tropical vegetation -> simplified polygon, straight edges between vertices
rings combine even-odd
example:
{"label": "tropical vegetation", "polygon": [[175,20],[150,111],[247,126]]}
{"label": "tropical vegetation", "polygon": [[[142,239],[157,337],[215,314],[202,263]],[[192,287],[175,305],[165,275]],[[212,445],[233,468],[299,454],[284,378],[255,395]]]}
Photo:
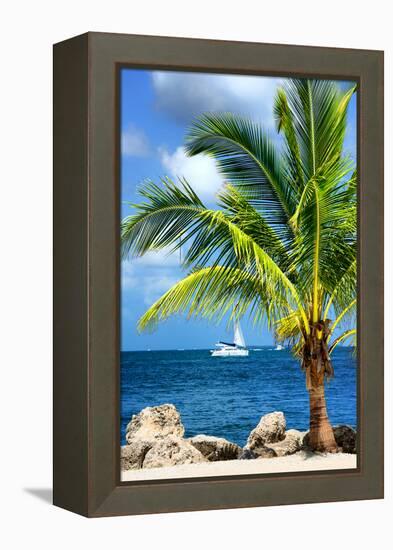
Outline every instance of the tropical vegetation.
{"label": "tropical vegetation", "polygon": [[183,250],[181,262],[187,273],[150,307],[139,320],[139,330],[149,329],[174,314],[205,318],[218,322],[225,318],[231,322],[247,315],[255,325],[267,324],[277,341],[291,346],[303,369],[310,402],[310,444],[315,450],[335,452],[337,447],[327,413],[325,397],[325,381],[334,375],[331,357],[334,346],[355,337],[356,289],[357,224],[356,173],[354,162],[342,149],[347,125],[347,108],[355,88],[344,91],[337,83],[324,80],[290,79],[277,91],[273,108],[278,136],[274,139],[255,121],[229,113],[206,113],[194,121],[186,136],[185,147],[188,155],[208,155],[214,159],[225,183],[217,196],[217,209],[206,206],[186,180],[173,181],[166,177],[158,183],[148,181],[140,188],[141,202],[133,205],[134,213],[122,220],[122,255],[140,256],[151,250]]}

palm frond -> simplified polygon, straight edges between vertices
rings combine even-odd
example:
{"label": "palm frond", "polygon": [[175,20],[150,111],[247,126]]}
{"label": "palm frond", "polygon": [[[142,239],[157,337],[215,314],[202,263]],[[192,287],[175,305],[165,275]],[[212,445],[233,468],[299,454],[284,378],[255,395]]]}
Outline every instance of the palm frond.
{"label": "palm frond", "polygon": [[286,179],[288,183],[294,190],[297,196],[301,193],[304,186],[304,181],[305,175],[298,141],[295,128],[295,121],[293,113],[289,105],[285,90],[283,88],[279,88],[276,95],[273,113],[276,121],[277,132],[283,132],[285,139],[285,149],[284,153],[285,157],[284,168],[286,172]]}
{"label": "palm frond", "polygon": [[245,118],[227,113],[223,114],[205,114],[195,121],[189,130],[185,147],[187,152],[191,156],[203,153],[211,156],[217,161],[218,169],[229,182],[238,188],[250,204],[263,212],[266,221],[278,231],[280,238],[290,238],[290,230],[287,223],[293,211],[294,205],[291,194],[291,190],[285,183],[282,176],[282,168],[280,158],[272,142],[259,125]]}
{"label": "palm frond", "polygon": [[241,269],[218,266],[213,266],[195,270],[174,285],[147,310],[138,323],[138,330],[153,329],[157,323],[166,319],[173,314],[186,314],[188,318],[192,316],[205,318],[209,320],[219,322],[228,314],[230,320],[235,316],[241,317],[248,309],[253,318],[254,323],[262,323],[264,311],[264,301],[260,299],[263,292],[261,281],[256,277]]}
{"label": "palm frond", "polygon": [[[149,200],[139,205],[136,216],[124,219],[122,238],[126,251],[140,255],[150,250],[155,250],[171,245],[175,250],[179,245],[179,238],[184,242],[194,239],[184,259],[184,265],[205,266],[210,260],[214,265],[229,268],[241,267],[251,275],[258,275],[264,290],[263,296],[266,303],[271,303],[268,312],[272,319],[282,314],[282,304],[294,303],[302,311],[301,301],[292,282],[266,250],[262,247],[223,211],[205,209],[195,194],[190,194],[185,181],[175,192],[172,180],[163,180],[163,187],[159,187],[152,183],[144,190],[144,196]],[[271,249],[277,252],[280,241],[270,238]],[[308,331],[308,321],[303,309],[303,321]]]}
{"label": "palm frond", "polygon": [[139,256],[150,250],[158,250],[175,244],[183,234],[193,226],[201,213],[206,210],[202,202],[185,179],[179,181],[177,185],[170,178],[162,178],[160,186],[148,180],[138,191],[144,201],[140,203],[129,205],[135,209],[136,213],[123,219],[121,225],[121,234],[122,254],[123,258],[129,254]]}
{"label": "palm frond", "polygon": [[288,244],[281,241],[274,230],[269,225],[261,212],[256,210],[244,197],[237,188],[230,184],[226,184],[222,191],[217,195],[218,203],[229,216],[232,223],[239,227],[243,232],[253,239],[258,246],[267,252],[278,265],[283,272],[288,271],[290,266],[290,260]]}
{"label": "palm frond", "polygon": [[327,292],[332,292],[343,273],[356,256],[356,250],[354,246],[356,239],[356,224],[351,207],[349,186],[341,183],[351,169],[351,162],[345,158],[338,162],[330,162],[319,168],[315,174],[306,185],[297,209],[292,219],[292,223],[296,231],[295,245],[293,255],[293,261],[299,273],[298,284],[303,288],[303,294],[308,292],[309,288],[314,287],[314,299],[320,285]]}
{"label": "palm frond", "polygon": [[352,302],[341,311],[340,312],[336,312],[337,316],[331,327],[331,333],[327,340],[327,342],[330,340],[331,336],[336,328],[342,321],[345,317],[351,314],[356,305],[357,301],[355,298]]}
{"label": "palm frond", "polygon": [[278,342],[281,343],[285,342],[294,345],[302,337],[303,333],[301,315],[299,311],[294,310],[290,312],[287,316],[283,317],[276,321],[275,326],[275,337]]}
{"label": "palm frond", "polygon": [[[270,313],[274,311],[268,320],[270,321],[282,313],[281,305],[285,303],[288,310],[288,304],[296,305],[301,313],[306,332],[310,330],[306,314],[303,307],[299,296],[294,285],[289,278],[281,269],[271,256],[237,225],[232,222],[223,212],[218,210],[211,213],[209,211],[209,222],[218,240],[223,242],[229,239],[237,260],[237,266],[241,267],[253,275],[257,275],[262,283],[264,290],[264,298],[267,302],[271,302],[270,309],[274,306],[274,310],[269,309]],[[233,257],[223,259],[221,254],[219,262],[225,261],[224,267],[234,267]]]}
{"label": "palm frond", "polygon": [[337,337],[329,348],[329,354],[331,354],[335,347],[340,343],[350,338],[355,339],[356,335],[356,329],[349,329],[343,333],[338,337]]}
{"label": "palm frond", "polygon": [[335,82],[326,80],[298,79],[292,79],[287,82],[285,90],[289,108],[293,115],[294,126],[303,166],[307,180],[311,178],[319,167],[335,157],[340,158],[346,129],[346,117],[348,104],[355,88],[345,93],[341,92]]}
{"label": "palm frond", "polygon": [[333,303],[337,311],[348,306],[356,293],[357,273],[357,261],[355,257],[344,272],[334,288],[324,309],[323,319],[326,320],[330,309]]}

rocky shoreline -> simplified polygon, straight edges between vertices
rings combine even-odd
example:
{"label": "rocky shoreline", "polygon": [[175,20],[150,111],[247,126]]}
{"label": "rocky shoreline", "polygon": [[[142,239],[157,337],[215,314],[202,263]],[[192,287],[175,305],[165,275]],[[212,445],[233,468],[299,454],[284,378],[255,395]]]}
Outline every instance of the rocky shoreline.
{"label": "rocky shoreline", "polygon": [[[272,459],[289,456],[301,452],[311,454],[308,445],[308,433],[292,429],[286,431],[286,421],[283,412],[273,412],[263,416],[255,428],[250,432],[246,444],[243,448],[236,444],[225,439],[211,435],[200,434],[189,438],[184,438],[185,429],[178,411],[173,404],[165,404],[153,407],[147,407],[132,417],[127,427],[126,438],[127,444],[121,447],[121,471],[164,468],[176,466],[214,462]],[[342,425],[333,428],[339,452],[356,455],[356,432],[350,426]],[[311,453],[317,455],[321,453]]]}

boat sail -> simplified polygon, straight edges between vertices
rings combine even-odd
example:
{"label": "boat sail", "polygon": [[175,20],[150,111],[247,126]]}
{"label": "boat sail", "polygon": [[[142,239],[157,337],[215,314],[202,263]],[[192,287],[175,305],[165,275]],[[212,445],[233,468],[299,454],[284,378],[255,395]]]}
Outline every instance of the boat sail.
{"label": "boat sail", "polygon": [[234,327],[234,336],[233,343],[221,342],[221,341],[216,344],[217,349],[211,351],[211,356],[217,357],[240,356],[249,356],[249,350],[247,349],[241,327],[239,322],[235,320]]}
{"label": "boat sail", "polygon": [[234,328],[234,344],[239,347],[244,348],[246,347],[244,338],[242,330],[239,322],[236,322]]}

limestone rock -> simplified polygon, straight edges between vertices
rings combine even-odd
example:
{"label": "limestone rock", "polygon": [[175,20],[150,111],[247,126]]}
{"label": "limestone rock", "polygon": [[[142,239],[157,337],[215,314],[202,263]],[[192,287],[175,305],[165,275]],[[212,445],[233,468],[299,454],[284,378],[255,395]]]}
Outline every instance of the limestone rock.
{"label": "limestone rock", "polygon": [[247,460],[256,459],[257,457],[257,455],[252,451],[246,447],[245,447],[239,457],[239,460]]}
{"label": "limestone rock", "polygon": [[192,464],[196,463],[207,462],[207,460],[198,449],[197,449],[188,441],[174,435],[169,435],[165,437],[156,439],[152,446],[147,452],[143,461],[143,468],[152,468],[172,466],[183,464]]}
{"label": "limestone rock", "polygon": [[121,454],[120,458],[121,466],[121,470],[126,470],[139,469],[143,467],[143,462],[147,452],[151,449],[152,445],[152,441],[135,438],[132,443],[121,447]]}
{"label": "limestone rock", "polygon": [[342,452],[352,454],[356,454],[356,431],[352,427],[345,425],[340,425],[333,428],[334,435],[338,447],[342,448]]}
{"label": "limestone rock", "polygon": [[132,443],[136,438],[144,440],[151,440],[160,437],[164,437],[170,435],[174,435],[180,437],[184,436],[184,427],[181,421],[180,415],[173,404],[164,404],[159,406],[144,408],[139,414],[133,415],[131,420],[127,427],[126,434],[126,439],[128,443]]}
{"label": "limestone rock", "polygon": [[242,451],[241,447],[222,438],[201,434],[188,439],[188,441],[210,461],[216,461],[233,460],[238,458]]}
{"label": "limestone rock", "polygon": [[301,449],[303,437],[303,433],[299,431],[295,430],[288,430],[285,434],[285,438],[281,441],[274,443],[267,444],[267,448],[274,450],[277,456],[285,456],[293,454],[297,452]]}
{"label": "limestone rock", "polygon": [[260,447],[261,448],[270,443],[275,443],[283,440],[285,436],[286,421],[283,412],[274,412],[266,415],[261,418],[257,426],[253,429],[249,435],[246,446],[248,449],[253,450]]}
{"label": "limestone rock", "polygon": [[263,458],[272,458],[277,457],[277,453],[276,452],[273,448],[265,446],[255,448],[251,451],[258,459]]}
{"label": "limestone rock", "polygon": [[277,456],[277,455],[274,449],[264,446],[251,450],[246,447],[242,450],[242,452],[238,458],[240,460],[247,460],[267,458],[273,458]]}

